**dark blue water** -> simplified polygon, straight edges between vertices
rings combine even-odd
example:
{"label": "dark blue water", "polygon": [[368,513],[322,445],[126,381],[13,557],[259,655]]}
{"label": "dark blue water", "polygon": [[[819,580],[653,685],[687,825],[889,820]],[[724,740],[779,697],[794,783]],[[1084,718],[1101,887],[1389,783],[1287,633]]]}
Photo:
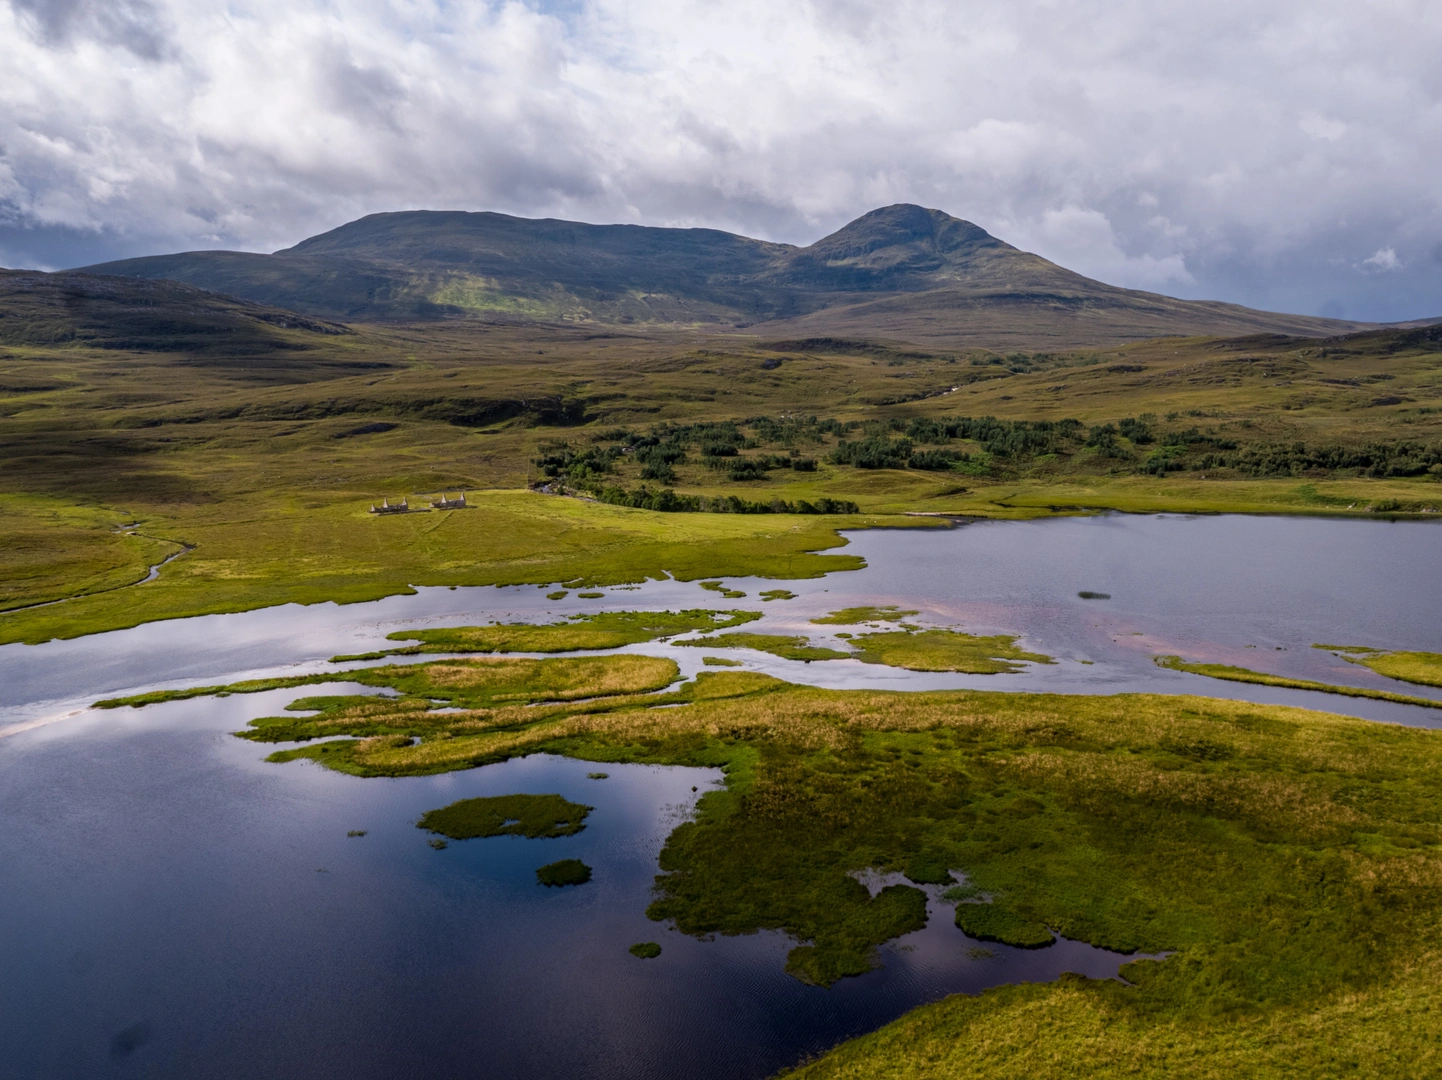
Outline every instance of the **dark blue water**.
{"label": "dark blue water", "polygon": [[[1125,958],[1070,941],[1036,952],[992,946],[980,957],[938,903],[929,927],[886,948],[884,969],[826,990],[803,986],[782,973],[790,941],[776,933],[696,941],[644,916],[663,838],[720,776],[715,770],[595,765],[542,755],[435,778],[356,779],[303,763],[265,765],[266,749],[225,734],[289,701],[286,692],[158,706],[38,729],[8,741],[0,773],[0,1074],[7,1078],[480,1077],[762,1077],[945,994],[1019,980],[1050,980],[1065,970],[1109,978]],[[559,839],[492,838],[432,849],[414,822],[424,811],[468,796],[551,791],[595,807],[582,834]],[[536,884],[536,867],[572,856],[595,869],[588,885],[552,890]],[[626,949],[652,939],[664,945],[659,959],[637,960]]]}
{"label": "dark blue water", "polygon": [[[638,607],[718,606],[716,594],[666,580],[588,600],[546,601],[546,588],[434,589],[357,606],[292,607],[163,623],[66,642],[0,649],[0,1077],[761,1077],[947,993],[1074,971],[1108,977],[1123,959],[1073,942],[1030,953],[997,947],[978,956],[939,903],[928,928],[885,949],[883,969],[825,990],[801,986],[782,972],[790,942],[777,933],[699,942],[644,917],[662,841],[717,776],[712,771],[609,766],[606,782],[585,779],[594,766],[542,756],[438,778],[358,780],[302,763],[265,765],[266,749],[226,734],[287,704],[292,691],[96,713],[83,707],[100,696],[277,673],[331,669],[329,655],[377,647],[391,630]],[[970,687],[1086,693],[1196,693],[1296,705],[1421,726],[1442,724],[1442,711],[1210,680],[1155,667],[1156,653],[1442,698],[1442,692],[1391,682],[1309,646],[1316,641],[1442,652],[1442,526],[1371,521],[1108,516],[1029,523],[976,523],[952,530],[851,533],[867,569],[788,585],[799,599],[761,604],[755,595],[775,582],[733,578],[765,618],[748,629],[828,635],[808,619],[841,606],[889,602],[921,610],[920,622],[1015,634],[1059,662],[1003,677],[911,673],[849,661],[803,664],[737,651],[747,667],[818,685],[907,689]],[[412,823],[423,812],[464,796],[549,791],[596,806],[583,834],[549,842],[500,837],[432,850]],[[596,868],[592,884],[558,891],[535,884],[535,867],[572,855]],[[708,651],[653,643],[637,650],[674,657],[690,675]],[[625,949],[645,939],[663,943],[659,960],[637,961]],[[1081,589],[1111,593],[1107,601],[1079,600]]]}

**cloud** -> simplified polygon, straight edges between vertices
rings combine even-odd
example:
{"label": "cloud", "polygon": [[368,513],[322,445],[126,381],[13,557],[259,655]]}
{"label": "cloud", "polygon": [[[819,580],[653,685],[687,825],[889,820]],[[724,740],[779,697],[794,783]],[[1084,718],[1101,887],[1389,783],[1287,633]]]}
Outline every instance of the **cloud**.
{"label": "cloud", "polygon": [[1403,264],[1392,247],[1382,247],[1375,254],[1362,261],[1361,265],[1363,269],[1372,272],[1397,272],[1403,270]]}
{"label": "cloud", "polygon": [[[370,211],[441,206],[661,225],[705,225],[804,244],[879,204],[908,200],[944,209],[1076,270],[1122,284],[1308,311],[1343,295],[1349,311],[1399,318],[1442,313],[1442,196],[1431,179],[1442,165],[1442,8],[1403,0],[1142,5],[999,0],[802,0],[790,5],[747,0],[491,0],[0,0],[0,251],[46,265],[208,245],[271,251]],[[1357,274],[1356,252],[1380,246],[1398,260],[1391,272]]]}

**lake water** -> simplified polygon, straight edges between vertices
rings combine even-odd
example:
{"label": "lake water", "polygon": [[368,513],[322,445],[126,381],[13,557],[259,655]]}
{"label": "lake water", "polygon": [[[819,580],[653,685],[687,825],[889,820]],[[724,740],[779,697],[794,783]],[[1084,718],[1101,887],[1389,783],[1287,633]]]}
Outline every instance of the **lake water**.
{"label": "lake water", "polygon": [[[1314,641],[1442,651],[1442,528],[1407,522],[1113,516],[850,535],[868,569],[800,583],[729,579],[751,595],[735,602],[673,580],[607,591],[604,600],[545,601],[543,588],[431,590],[350,607],[315,605],[162,623],[70,642],[0,647],[0,1075],[20,1077],[472,1077],[761,1077],[944,994],[1073,971],[1108,978],[1125,959],[1072,941],[1031,952],[992,946],[980,956],[936,902],[927,928],[884,949],[884,968],[825,990],[800,985],[782,972],[790,942],[777,933],[696,941],[644,918],[660,844],[720,774],[710,770],[607,766],[607,781],[585,778],[596,765],[538,756],[443,777],[360,780],[303,763],[265,765],[265,748],[229,736],[253,717],[281,710],[293,690],[97,713],[82,707],[102,695],[333,667],[329,655],[377,647],[392,629],[639,607],[753,606],[767,617],[747,629],[819,632],[807,619],[838,607],[885,602],[921,609],[921,622],[1016,634],[1059,662],[1007,676],[926,675],[844,661],[804,664],[735,651],[750,668],[824,686],[981,687],[1097,693],[1143,690],[1279,702],[1433,727],[1442,711],[1228,683],[1156,668],[1157,652],[1442,699],[1442,693],[1391,683],[1310,646]],[[414,819],[459,797],[551,791],[596,807],[582,834],[557,840],[485,839],[432,850]],[[537,866],[573,856],[596,869],[590,885],[546,890],[534,882]],[[692,674],[708,651],[652,643],[637,650],[674,657]],[[636,961],[625,948],[651,939],[664,945],[659,959]],[[799,597],[757,605],[758,591],[783,584]],[[1079,600],[1080,589],[1111,593],[1111,600]]]}

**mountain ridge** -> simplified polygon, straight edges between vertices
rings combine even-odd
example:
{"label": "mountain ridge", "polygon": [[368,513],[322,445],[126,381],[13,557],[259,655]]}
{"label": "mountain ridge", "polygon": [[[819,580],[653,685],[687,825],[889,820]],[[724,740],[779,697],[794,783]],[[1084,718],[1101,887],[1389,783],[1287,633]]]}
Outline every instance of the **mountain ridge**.
{"label": "mountain ridge", "polygon": [[686,325],[755,330],[770,336],[872,335],[934,346],[1055,347],[1116,344],[1158,336],[1232,335],[1265,332],[1323,336],[1370,328],[1373,324],[1260,311],[1214,301],[1188,301],[1101,283],[1008,244],[971,222],[908,203],[873,210],[805,248],[709,229],[676,229],[521,218],[492,212],[402,211],[370,214],[271,254],[205,251],[143,257],[80,268],[89,273],[170,279],[317,317],[350,321],[407,321],[466,316],[505,321]]}

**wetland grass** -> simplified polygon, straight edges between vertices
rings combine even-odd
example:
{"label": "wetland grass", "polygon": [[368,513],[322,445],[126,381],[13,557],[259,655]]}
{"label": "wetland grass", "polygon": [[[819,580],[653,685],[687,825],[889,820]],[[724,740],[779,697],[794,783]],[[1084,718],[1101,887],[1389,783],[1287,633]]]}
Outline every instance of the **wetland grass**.
{"label": "wetland grass", "polygon": [[808,661],[850,658],[850,653],[811,645],[805,636],[775,635],[741,632],[723,634],[701,638],[677,641],[676,645],[721,649],[732,648],[745,648],[769,653],[785,659]]}
{"label": "wetland grass", "polygon": [[906,617],[919,614],[918,610],[903,610],[894,604],[886,606],[860,606],[847,608],[831,612],[827,616],[814,618],[810,622],[817,625],[850,625],[874,622],[896,622]]}
{"label": "wetland grass", "polygon": [[675,612],[626,611],[576,615],[563,622],[544,624],[520,623],[399,631],[387,635],[389,640],[420,642],[386,651],[333,657],[332,663],[377,658],[389,655],[415,655],[429,653],[494,653],[523,652],[546,653],[617,648],[696,631],[710,631],[738,626],[761,618],[759,612],[691,610]]}
{"label": "wetland grass", "polygon": [[592,868],[579,859],[570,858],[548,864],[537,869],[536,876],[539,884],[549,887],[579,886],[590,881],[593,873]]}
{"label": "wetland grass", "polygon": [[630,954],[640,959],[653,959],[662,954],[662,947],[655,942],[634,943],[628,950]]}
{"label": "wetland grass", "polygon": [[763,591],[758,594],[763,601],[788,600],[795,599],[798,595],[788,589],[773,589]]}
{"label": "wetland grass", "polygon": [[1442,688],[1442,654],[1423,652],[1386,652],[1347,657],[1350,661],[1364,666],[1383,676],[1402,681]]}
{"label": "wetland grass", "polygon": [[1006,635],[980,636],[939,629],[925,630],[905,630],[858,635],[850,641],[860,649],[854,656],[865,663],[880,664],[918,671],[942,671],[981,674],[1009,673],[1022,670],[1023,662],[1050,664],[1056,661],[1043,654],[1028,652],[1017,647],[1015,637]]}
{"label": "wetland grass", "polygon": [[[1442,709],[1442,701],[1387,691],[1284,677],[1229,665],[1185,662],[1179,655],[1154,657],[1154,662],[1162,667],[1224,680],[1302,690],[1307,690],[1360,698],[1364,698],[1437,709]],[[1369,658],[1357,662],[1365,663],[1369,668],[1373,666]],[[1431,654],[1400,654],[1425,656]]]}
{"label": "wetland grass", "polygon": [[[873,896],[853,875],[865,869],[942,881],[949,866],[966,874],[955,917],[967,934],[1033,948],[1052,932],[1119,951],[1174,952],[1165,962],[1135,961],[1124,973],[1131,984],[1078,982],[991,992],[964,1007],[1000,1023],[1021,992],[1084,1025],[1058,1036],[1078,1054],[1087,1015],[1115,1015],[1144,1045],[1183,1025],[1193,1046],[1225,1048],[1248,1025],[1263,1024],[1295,1040],[1312,1029],[1300,1017],[1329,1015],[1344,1000],[1391,1002],[1384,1024],[1388,1043],[1413,1056],[1442,1034],[1442,982],[1417,982],[1418,965],[1442,968],[1442,950],[1431,944],[1442,901],[1442,796],[1432,778],[1442,766],[1442,740],[1436,733],[1296,709],[1182,696],[1069,697],[1027,693],[831,691],[791,685],[753,673],[721,671],[666,693],[563,705],[488,728],[449,713],[417,744],[351,739],[342,758],[305,757],[365,775],[397,775],[466,767],[539,751],[591,760],[722,767],[727,786],[701,796],[695,813],[665,841],[651,916],[692,935],[781,929],[795,940],[787,970],[819,985],[875,967],[879,945],[925,923],[926,895],[912,885],[893,885]],[[981,1046],[978,1068],[1012,1066]]]}
{"label": "wetland grass", "polygon": [[465,799],[424,814],[417,823],[418,828],[455,840],[486,838],[503,835],[518,835],[531,839],[559,837],[573,835],[584,829],[584,820],[593,807],[568,801],[558,794],[542,795],[514,795]]}

